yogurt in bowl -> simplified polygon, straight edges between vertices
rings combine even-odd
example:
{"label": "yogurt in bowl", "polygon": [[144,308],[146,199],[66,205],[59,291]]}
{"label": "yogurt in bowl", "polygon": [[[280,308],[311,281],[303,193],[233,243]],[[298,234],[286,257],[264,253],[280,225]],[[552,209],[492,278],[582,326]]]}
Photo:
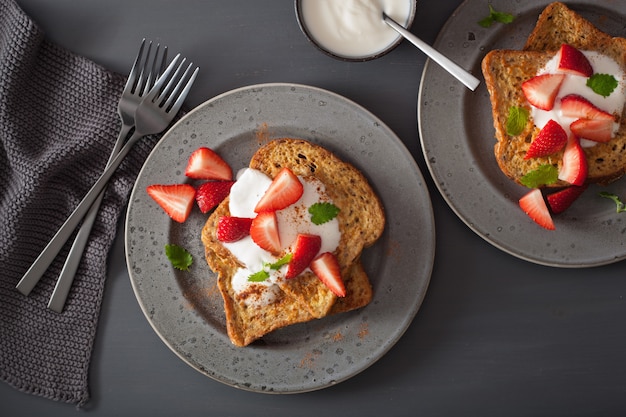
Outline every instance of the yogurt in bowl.
{"label": "yogurt in bowl", "polygon": [[383,12],[408,29],[412,23],[415,15],[416,0],[295,0],[296,15],[301,29],[310,41],[322,51],[333,57],[348,61],[365,61],[377,58],[384,55],[394,49],[402,40],[401,36],[384,22],[382,16]]}

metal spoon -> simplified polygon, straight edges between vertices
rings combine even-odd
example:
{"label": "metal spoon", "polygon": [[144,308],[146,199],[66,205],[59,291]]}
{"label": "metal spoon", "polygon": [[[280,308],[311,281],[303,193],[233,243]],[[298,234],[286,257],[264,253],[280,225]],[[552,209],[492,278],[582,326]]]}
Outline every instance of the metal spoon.
{"label": "metal spoon", "polygon": [[480,80],[475,77],[429,45],[407,30],[383,12],[382,16],[384,21],[391,27],[423,52],[430,58],[438,64],[471,90],[474,91],[480,83]]}

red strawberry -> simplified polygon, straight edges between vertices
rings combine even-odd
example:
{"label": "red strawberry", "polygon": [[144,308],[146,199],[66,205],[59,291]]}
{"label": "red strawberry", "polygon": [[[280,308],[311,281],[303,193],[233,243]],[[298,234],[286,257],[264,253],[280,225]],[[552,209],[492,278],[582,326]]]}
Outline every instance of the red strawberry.
{"label": "red strawberry", "polygon": [[303,195],[303,185],[294,173],[287,168],[283,168],[278,173],[264,194],[255,207],[254,211],[257,212],[281,210],[296,202]]}
{"label": "red strawberry", "polygon": [[173,185],[151,185],[147,187],[147,192],[163,209],[173,220],[182,223],[188,218],[193,206],[196,191],[190,184],[175,184]]}
{"label": "red strawberry", "polygon": [[196,201],[202,213],[207,213],[224,200],[229,193],[234,181],[210,181],[199,186],[196,193]]}
{"label": "red strawberry", "polygon": [[222,242],[235,242],[249,235],[253,219],[251,218],[246,218],[230,216],[223,216],[218,219],[218,222],[216,233],[217,239]]}
{"label": "red strawberry", "polygon": [[205,147],[200,147],[190,155],[186,169],[185,175],[191,178],[209,180],[232,180],[232,169],[217,153],[210,149]]}
{"label": "red strawberry", "polygon": [[560,87],[565,77],[565,74],[544,74],[533,77],[522,84],[522,90],[529,103],[538,108],[547,111],[552,110],[557,95]]}
{"label": "red strawberry", "polygon": [[273,254],[278,254],[281,250],[281,246],[278,228],[278,222],[275,212],[261,212],[253,219],[250,230],[250,235],[253,241],[261,248]]}
{"label": "red strawberry", "polygon": [[336,295],[340,297],[346,297],[346,290],[341,277],[339,264],[335,256],[330,252],[325,252],[316,257],[311,263],[310,267],[317,277]]}
{"label": "red strawberry", "polygon": [[288,269],[285,278],[290,279],[295,277],[305,270],[318,253],[321,247],[321,237],[317,235],[305,234],[298,234],[293,247],[293,256],[288,265]]}
{"label": "red strawberry", "polygon": [[555,228],[554,224],[545,202],[540,189],[533,189],[525,195],[519,200],[519,204],[523,211],[534,221],[542,227],[549,230],[554,230]]}
{"label": "red strawberry", "polygon": [[581,186],[571,186],[551,194],[547,196],[547,201],[552,213],[557,214],[564,212],[585,190],[588,186],[585,184]]}
{"label": "red strawberry", "polygon": [[571,94],[561,98],[561,111],[563,116],[575,118],[596,119],[609,119],[613,121],[614,116],[600,109],[582,96],[574,94]]}
{"label": "red strawberry", "polygon": [[567,144],[567,134],[560,124],[551,119],[540,131],[536,138],[532,142],[526,154],[524,159],[536,158],[553,154],[561,150]]}
{"label": "red strawberry", "polygon": [[577,137],[587,139],[598,142],[608,142],[612,139],[614,124],[612,119],[578,119],[570,124],[570,129]]}
{"label": "red strawberry", "polygon": [[560,49],[557,70],[574,75],[578,75],[586,77],[593,75],[593,69],[589,61],[581,51],[567,44],[563,44]]}
{"label": "red strawberry", "polygon": [[588,169],[585,153],[581,146],[578,138],[574,135],[570,135],[563,156],[563,163],[558,175],[559,179],[567,182],[573,185],[583,185],[587,177]]}

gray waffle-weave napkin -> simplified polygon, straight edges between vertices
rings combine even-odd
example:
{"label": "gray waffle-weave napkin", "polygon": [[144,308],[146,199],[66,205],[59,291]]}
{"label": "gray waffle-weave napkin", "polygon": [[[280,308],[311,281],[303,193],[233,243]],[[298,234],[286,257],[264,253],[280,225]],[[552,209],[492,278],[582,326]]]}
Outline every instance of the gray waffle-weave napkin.
{"label": "gray waffle-weave napkin", "polygon": [[76,278],[62,314],[54,313],[46,307],[71,243],[67,244],[44,277],[27,297],[16,291],[15,285],[103,170],[120,127],[116,109],[125,79],[47,40],[42,32],[12,0],[0,0],[0,378],[21,391],[60,401],[82,405],[89,399],[88,371],[107,271],[107,255],[114,239],[119,218],[139,170],[155,141],[142,140],[126,159],[109,185]]}

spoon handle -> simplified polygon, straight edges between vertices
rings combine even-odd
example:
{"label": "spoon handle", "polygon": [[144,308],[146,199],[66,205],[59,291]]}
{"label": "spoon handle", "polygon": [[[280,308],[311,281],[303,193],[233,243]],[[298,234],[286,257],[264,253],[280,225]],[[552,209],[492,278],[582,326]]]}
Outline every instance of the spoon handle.
{"label": "spoon handle", "polygon": [[475,77],[464,69],[458,65],[403,27],[384,13],[383,14],[383,18],[386,23],[423,52],[430,58],[456,78],[468,88],[473,91],[475,90],[480,83],[480,80]]}

